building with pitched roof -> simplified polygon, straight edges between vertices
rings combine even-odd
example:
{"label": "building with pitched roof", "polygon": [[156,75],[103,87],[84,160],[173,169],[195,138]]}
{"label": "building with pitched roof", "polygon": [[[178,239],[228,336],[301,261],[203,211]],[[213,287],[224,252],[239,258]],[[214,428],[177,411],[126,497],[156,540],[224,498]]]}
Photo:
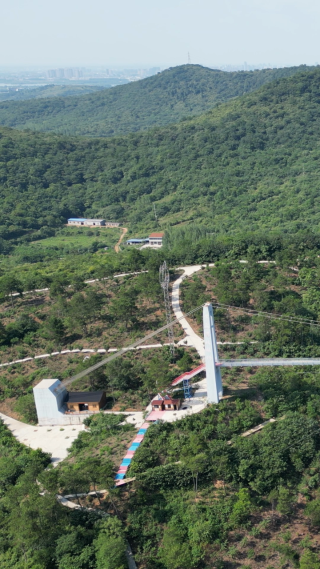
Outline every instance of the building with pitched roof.
{"label": "building with pitched roof", "polygon": [[88,392],[68,392],[64,385],[57,379],[45,379],[33,388],[34,397],[39,425],[60,425],[77,424],[82,423],[85,418],[92,414],[100,411],[106,405],[106,395],[104,391]]}
{"label": "building with pitched roof", "polygon": [[66,400],[67,413],[79,413],[89,411],[94,413],[98,411],[105,406],[106,402],[106,393],[103,391],[97,391],[93,392],[68,392]]}
{"label": "building with pitched roof", "polygon": [[164,232],[154,232],[149,235],[149,245],[155,247],[161,247],[163,243]]}
{"label": "building with pitched roof", "polygon": [[164,394],[158,393],[156,397],[151,402],[153,412],[154,411],[172,411],[177,410],[180,408],[181,404],[181,400],[177,398],[173,398],[168,394]]}

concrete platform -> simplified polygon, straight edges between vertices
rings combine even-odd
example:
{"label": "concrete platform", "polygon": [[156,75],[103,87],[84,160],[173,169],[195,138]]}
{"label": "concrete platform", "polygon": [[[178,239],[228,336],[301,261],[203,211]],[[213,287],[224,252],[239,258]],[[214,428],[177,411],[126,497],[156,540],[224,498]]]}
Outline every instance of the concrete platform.
{"label": "concrete platform", "polygon": [[85,429],[84,425],[70,425],[62,427],[58,426],[35,426],[26,424],[0,413],[0,417],[8,427],[19,442],[35,450],[40,449],[53,455],[51,461],[55,465],[67,457],[68,453],[67,449],[71,446],[72,442],[78,437],[79,432]]}

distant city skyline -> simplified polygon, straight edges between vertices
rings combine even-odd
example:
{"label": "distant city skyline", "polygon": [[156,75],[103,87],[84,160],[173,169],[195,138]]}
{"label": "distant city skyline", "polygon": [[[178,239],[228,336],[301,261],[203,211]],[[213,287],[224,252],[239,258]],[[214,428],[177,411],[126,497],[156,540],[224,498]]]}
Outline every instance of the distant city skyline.
{"label": "distant city skyline", "polygon": [[[163,65],[123,64],[115,65],[109,64],[101,65],[79,65],[66,64],[52,65],[0,65],[0,73],[13,73],[38,71],[47,74],[52,71],[60,72],[61,76],[66,76],[62,71],[67,72],[71,70],[75,71],[81,74],[89,71],[96,72],[101,71],[105,72],[122,71],[156,70],[155,72],[159,72],[169,68],[181,65],[188,65],[187,61],[174,65]],[[318,61],[311,63],[299,62],[301,63],[289,63],[277,64],[273,62],[263,62],[257,63],[243,61],[245,62],[237,62],[215,63],[207,64],[190,62],[193,65],[198,65],[214,69],[228,69],[250,70],[268,68],[279,68],[303,65],[312,66],[320,65]],[[58,77],[59,73],[52,75]]]}
{"label": "distant city skyline", "polygon": [[2,31],[0,37],[0,67],[9,66],[75,67],[101,65],[108,67],[166,67],[188,63],[188,51],[191,55],[191,62],[207,66],[239,65],[243,62],[272,62],[272,66],[278,67],[304,64],[313,65],[319,58],[318,32],[320,21],[320,4],[313,0],[229,0],[223,2],[216,0],[164,0],[160,3],[153,3],[148,0],[138,0],[134,3],[128,0],[117,3],[106,0],[57,0],[53,3],[47,3],[42,0],[12,0],[1,7]]}

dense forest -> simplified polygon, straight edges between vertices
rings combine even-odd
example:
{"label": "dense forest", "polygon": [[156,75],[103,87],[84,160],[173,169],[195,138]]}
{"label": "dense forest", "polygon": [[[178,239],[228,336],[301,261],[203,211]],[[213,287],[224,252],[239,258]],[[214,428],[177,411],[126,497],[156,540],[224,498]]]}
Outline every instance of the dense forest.
{"label": "dense forest", "polygon": [[[60,470],[44,469],[49,465],[50,457],[41,451],[34,451],[17,442],[0,418],[0,470],[1,474],[0,487],[0,529],[1,533],[0,548],[0,564],[2,569],[123,569],[127,567],[125,552],[127,547],[122,523],[117,517],[108,515],[111,504],[105,504],[103,511],[81,508],[77,510],[70,510],[61,506],[58,502],[55,495],[57,491],[77,491],[77,487],[89,488],[93,480],[106,486],[111,486],[111,462],[107,460],[99,464],[93,459],[75,463]],[[118,426],[119,420],[109,426],[109,433],[122,432],[124,428]],[[96,428],[95,443],[99,435],[99,429]]]}
{"label": "dense forest", "polygon": [[212,108],[217,104],[259,89],[263,85],[285,77],[289,77],[303,71],[316,69],[304,65],[297,67],[274,69],[266,69],[247,72],[235,72],[231,73],[213,70],[196,65],[184,65],[167,70],[155,76],[123,86],[81,97],[56,98],[47,100],[31,100],[24,102],[5,102],[0,105],[0,124],[22,129],[59,132],[65,135],[78,135],[108,137],[148,129],[154,126],[162,126],[179,121],[187,116],[201,114]]}
{"label": "dense forest", "polygon": [[29,240],[48,236],[71,215],[101,216],[129,223],[134,232],[156,229],[153,208],[155,204],[161,227],[199,220],[210,232],[235,234],[246,231],[269,231],[294,232],[311,227],[316,232],[319,224],[319,132],[320,70],[315,70],[267,85],[258,91],[217,107],[204,115],[177,124],[123,137],[104,140],[69,138],[58,135],[25,132],[4,128],[0,131],[0,195],[2,202],[0,222],[0,235],[3,240],[22,238]]}
{"label": "dense forest", "polygon": [[41,87],[31,88],[8,89],[0,88],[0,101],[19,101],[32,99],[76,96],[83,95],[102,90],[106,88],[98,85],[46,85]]}

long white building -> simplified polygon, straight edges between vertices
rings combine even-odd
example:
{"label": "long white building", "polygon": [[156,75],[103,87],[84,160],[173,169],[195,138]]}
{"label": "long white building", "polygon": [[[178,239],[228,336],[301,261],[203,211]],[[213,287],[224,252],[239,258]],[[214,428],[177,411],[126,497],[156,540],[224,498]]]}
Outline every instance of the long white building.
{"label": "long white building", "polygon": [[121,223],[117,222],[107,221],[103,219],[98,219],[76,218],[69,218],[68,221],[68,226],[85,226],[94,227],[92,226],[99,227],[119,227]]}

